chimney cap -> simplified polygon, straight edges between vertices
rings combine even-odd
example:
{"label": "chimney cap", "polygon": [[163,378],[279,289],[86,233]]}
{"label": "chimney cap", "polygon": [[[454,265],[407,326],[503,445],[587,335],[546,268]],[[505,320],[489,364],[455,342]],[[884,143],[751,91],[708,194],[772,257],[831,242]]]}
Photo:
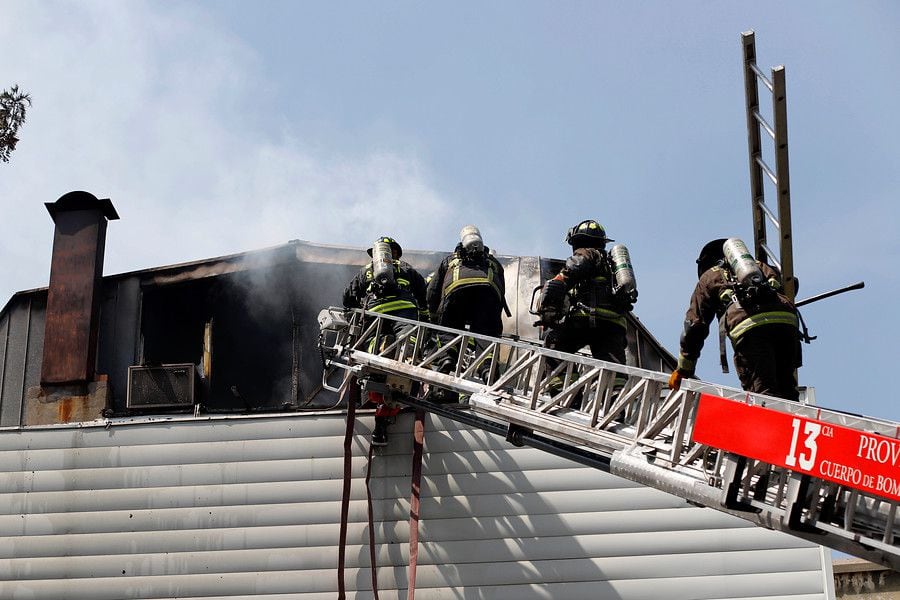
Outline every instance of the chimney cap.
{"label": "chimney cap", "polygon": [[98,210],[109,220],[117,220],[119,217],[110,199],[99,199],[89,192],[81,191],[72,191],[60,197],[56,202],[50,203],[44,203],[51,216],[55,220],[57,214],[70,211],[94,209]]}

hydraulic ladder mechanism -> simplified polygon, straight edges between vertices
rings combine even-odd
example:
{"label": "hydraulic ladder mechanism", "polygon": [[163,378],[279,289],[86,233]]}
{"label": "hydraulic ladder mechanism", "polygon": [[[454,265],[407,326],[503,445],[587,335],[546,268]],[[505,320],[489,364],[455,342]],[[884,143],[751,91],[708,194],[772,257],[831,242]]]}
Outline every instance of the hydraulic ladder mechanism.
{"label": "hydraulic ladder mechanism", "polygon": [[[341,394],[352,384],[391,395],[394,400],[506,436],[513,444],[533,446],[684,498],[689,502],[727,512],[766,528],[778,530],[899,570],[900,548],[895,540],[900,499],[900,423],[888,422],[746,392],[696,380],[685,380],[678,391],[667,390],[667,374],[601,361],[585,355],[560,353],[530,342],[485,336],[371,312],[330,308],[320,312],[320,344],[326,364],[323,386]],[[435,389],[449,390],[464,400],[452,406],[431,401]],[[450,373],[436,371],[435,363],[447,355],[458,357]],[[563,388],[549,384],[562,377]],[[439,332],[446,340],[433,344]]]}

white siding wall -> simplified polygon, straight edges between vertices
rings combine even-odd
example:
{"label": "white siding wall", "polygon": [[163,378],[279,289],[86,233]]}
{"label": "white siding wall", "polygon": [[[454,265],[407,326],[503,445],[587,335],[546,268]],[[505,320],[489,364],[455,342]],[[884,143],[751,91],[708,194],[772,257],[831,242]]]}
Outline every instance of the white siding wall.
{"label": "white siding wall", "polygon": [[[330,599],[337,597],[337,550],[343,465],[344,415],[325,414],[140,423],[0,430],[0,598],[105,600],[129,598]],[[679,499],[529,448],[516,448],[497,437],[428,416],[425,426],[417,599],[639,598],[694,599],[755,598],[825,599],[826,580],[821,549],[794,538],[754,527],[721,513],[691,506]],[[392,428],[391,446],[376,453],[371,470],[380,598],[406,598],[412,417],[405,413]],[[348,537],[346,580],[350,598],[372,598],[365,485],[367,436],[372,417],[366,415],[357,426]]]}

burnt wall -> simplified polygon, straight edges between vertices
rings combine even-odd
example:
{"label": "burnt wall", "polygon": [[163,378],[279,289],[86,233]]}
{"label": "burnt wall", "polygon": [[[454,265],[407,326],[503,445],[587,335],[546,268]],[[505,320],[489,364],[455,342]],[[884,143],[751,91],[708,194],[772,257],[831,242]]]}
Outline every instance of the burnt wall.
{"label": "burnt wall", "polygon": [[[318,409],[335,405],[334,393],[321,390],[322,362],[316,343],[319,334],[317,316],[323,307],[340,305],[343,288],[368,259],[365,250],[324,246],[299,242],[266,250],[104,278],[101,293],[96,372],[107,377],[111,414],[126,415],[128,366],[185,363],[195,364],[198,377],[197,398],[205,412],[215,413]],[[20,425],[23,412],[23,398],[27,389],[39,385],[47,296],[46,289],[16,294],[0,315],[0,426]],[[532,326],[535,317],[528,313],[534,288],[562,267],[561,261],[531,257],[498,257],[504,266],[512,318],[504,317],[504,333],[538,341],[542,331]],[[628,363],[650,369],[669,370],[675,361],[635,319],[630,319]],[[406,251],[403,257],[425,276],[435,268],[446,253]],[[210,354],[208,373],[204,364],[204,350]],[[212,335],[204,340],[207,327]]]}

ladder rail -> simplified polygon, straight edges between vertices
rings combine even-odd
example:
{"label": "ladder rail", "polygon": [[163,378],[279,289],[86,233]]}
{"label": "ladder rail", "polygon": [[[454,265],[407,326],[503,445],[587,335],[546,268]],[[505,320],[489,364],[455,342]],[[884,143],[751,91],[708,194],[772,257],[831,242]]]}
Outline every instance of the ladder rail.
{"label": "ladder rail", "polygon": [[[491,380],[488,386],[507,385],[514,383],[518,386],[526,384],[510,381],[513,376],[521,373],[525,365],[533,366],[541,357],[557,359],[564,367],[569,363],[589,367],[600,364],[610,371],[630,377],[645,378],[664,383],[668,382],[668,374],[631,366],[601,361],[584,354],[571,354],[545,348],[539,343],[508,337],[498,338],[449,328],[434,324],[355,309],[349,310],[339,307],[331,307],[323,311],[331,316],[349,314],[351,318],[343,323],[332,321],[322,330],[332,327],[328,332],[339,334],[336,339],[322,341],[323,348],[332,350],[331,355],[349,352],[365,334],[358,324],[364,319],[387,320],[412,327],[404,337],[427,336],[431,333],[454,333],[458,342],[464,336],[496,344],[511,355],[512,366],[508,371],[496,374],[496,379]],[[758,394],[752,394],[739,389],[696,379],[687,379],[682,382],[681,389],[717,395],[724,398],[748,401],[784,412],[856,429],[863,429],[881,435],[900,439],[900,424],[885,419],[829,409]],[[430,366],[436,354],[423,354],[419,359],[422,366]],[[392,348],[397,349],[399,344],[393,344]],[[434,375],[440,375],[435,371],[430,371]],[[375,330],[371,325],[369,331]]]}
{"label": "ladder rail", "polygon": [[777,202],[780,226],[778,226],[780,251],[779,258],[781,265],[784,292],[793,303],[796,296],[796,281],[794,276],[792,242],[792,231],[790,185],[788,151],[788,133],[785,69],[782,65],[772,70],[773,88],[773,103],[775,138],[775,158],[777,178]]}
{"label": "ladder rail", "polygon": [[758,260],[765,261],[767,256],[761,245],[766,242],[766,228],[760,204],[764,199],[764,191],[763,172],[756,162],[762,158],[762,145],[760,132],[753,113],[760,114],[758,81],[768,82],[756,65],[755,33],[751,31],[741,33],[742,38],[745,90],[745,101],[747,113],[747,133],[749,156],[749,161],[754,239],[754,251]]}

